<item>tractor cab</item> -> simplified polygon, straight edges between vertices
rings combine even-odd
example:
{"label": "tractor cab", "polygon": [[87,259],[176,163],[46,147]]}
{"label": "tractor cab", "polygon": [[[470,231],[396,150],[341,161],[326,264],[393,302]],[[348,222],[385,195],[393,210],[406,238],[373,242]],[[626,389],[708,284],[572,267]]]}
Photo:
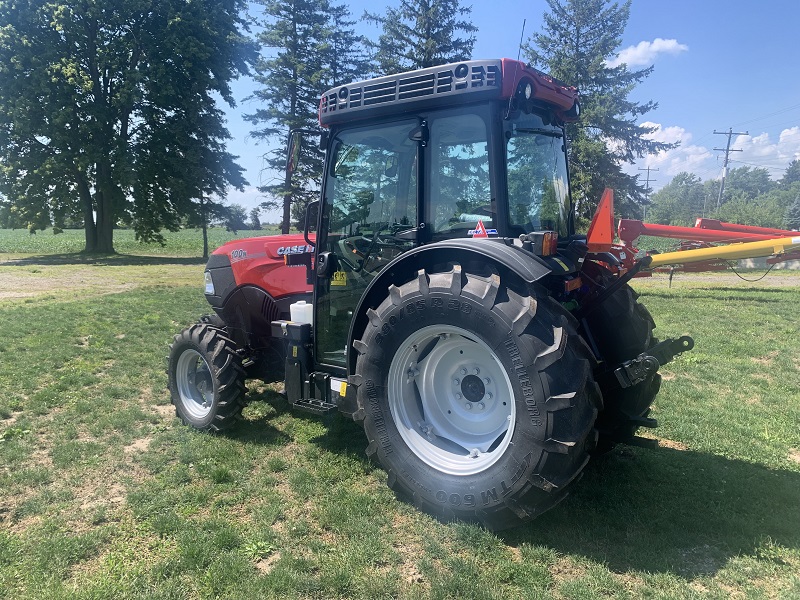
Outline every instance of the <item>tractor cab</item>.
{"label": "tractor cab", "polygon": [[[327,265],[315,281],[315,353],[320,366],[346,368],[347,338],[355,306],[375,276],[400,255],[421,245],[453,240],[479,243],[486,239],[521,245],[528,235],[552,232],[549,239],[566,238],[573,232],[563,123],[578,116],[577,93],[517,61],[470,61],[331,89],[322,98],[319,123],[328,128],[318,239],[319,264]],[[547,102],[555,96],[559,103]]]}

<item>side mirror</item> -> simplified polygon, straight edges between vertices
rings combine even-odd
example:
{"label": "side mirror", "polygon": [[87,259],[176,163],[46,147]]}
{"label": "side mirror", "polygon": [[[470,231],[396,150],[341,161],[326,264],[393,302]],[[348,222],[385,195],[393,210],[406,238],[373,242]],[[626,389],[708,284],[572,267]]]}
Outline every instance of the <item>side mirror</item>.
{"label": "side mirror", "polygon": [[320,202],[318,200],[307,203],[305,211],[305,216],[304,237],[307,244],[311,246],[315,246],[317,242],[310,240],[310,234],[312,230],[316,233],[319,207]]}
{"label": "side mirror", "polygon": [[289,179],[297,168],[299,163],[303,133],[300,129],[290,131],[287,150],[286,174]]}

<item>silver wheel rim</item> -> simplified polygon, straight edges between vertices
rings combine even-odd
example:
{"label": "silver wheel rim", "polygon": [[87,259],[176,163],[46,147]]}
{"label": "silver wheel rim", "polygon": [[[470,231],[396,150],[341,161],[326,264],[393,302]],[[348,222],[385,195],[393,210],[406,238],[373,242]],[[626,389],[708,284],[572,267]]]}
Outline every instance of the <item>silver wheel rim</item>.
{"label": "silver wheel rim", "polygon": [[176,384],[181,403],[186,413],[193,418],[198,420],[206,418],[211,411],[214,393],[213,388],[213,380],[210,368],[204,357],[197,350],[188,349],[179,356],[176,367]]}
{"label": "silver wheel rim", "polygon": [[422,328],[404,341],[391,362],[388,377],[388,399],[390,411],[401,436],[413,453],[425,463],[442,472],[455,475],[471,475],[485,470],[503,456],[511,440],[516,411],[511,383],[495,352],[485,343],[469,332],[454,326],[436,325]]}

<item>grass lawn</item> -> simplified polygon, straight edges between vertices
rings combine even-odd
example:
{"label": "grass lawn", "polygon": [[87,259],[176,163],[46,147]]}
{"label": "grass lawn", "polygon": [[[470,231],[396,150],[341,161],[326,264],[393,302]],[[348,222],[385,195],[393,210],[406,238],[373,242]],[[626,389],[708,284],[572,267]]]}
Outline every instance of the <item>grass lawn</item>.
{"label": "grass lawn", "polygon": [[[442,524],[397,500],[385,485],[385,474],[365,458],[366,441],[359,427],[338,415],[324,420],[290,412],[286,401],[270,387],[251,381],[245,419],[228,435],[201,435],[177,422],[166,389],[165,358],[170,337],[208,309],[202,293],[202,270],[195,236],[179,252],[127,249],[118,235],[118,250],[130,253],[96,260],[68,254],[81,249],[42,245],[29,256],[0,254],[0,322],[5,340],[0,346],[0,598],[570,598],[799,598],[800,587],[800,272],[774,271],[757,283],[746,283],[731,275],[675,276],[669,288],[666,275],[634,281],[664,337],[691,334],[697,347],[662,369],[665,381],[653,411],[661,427],[645,432],[661,439],[659,450],[621,447],[590,464],[571,496],[541,518],[517,530],[494,534],[472,525]],[[0,232],[0,250],[24,252],[8,245],[10,232]],[[60,239],[47,231],[32,237]]]}

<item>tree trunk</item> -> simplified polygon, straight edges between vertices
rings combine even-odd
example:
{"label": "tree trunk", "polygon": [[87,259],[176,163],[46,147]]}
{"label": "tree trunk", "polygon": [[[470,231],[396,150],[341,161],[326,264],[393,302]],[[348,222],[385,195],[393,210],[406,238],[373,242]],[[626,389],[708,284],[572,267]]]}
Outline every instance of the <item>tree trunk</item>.
{"label": "tree trunk", "polygon": [[79,196],[83,211],[85,238],[85,245],[84,252],[91,253],[96,251],[97,243],[97,232],[93,207],[93,200],[89,186],[83,173],[77,170],[77,177],[76,177]]}
{"label": "tree trunk", "polygon": [[97,183],[98,189],[95,195],[97,212],[96,226],[97,230],[97,241],[95,253],[111,254],[115,253],[113,245],[113,230],[115,222],[115,212],[114,201],[116,189],[112,180],[109,164],[97,163]]}
{"label": "tree trunk", "polygon": [[207,210],[206,205],[204,201],[201,196],[200,202],[201,210],[202,227],[203,239],[203,259],[206,260],[208,259],[208,244],[207,221]]}

